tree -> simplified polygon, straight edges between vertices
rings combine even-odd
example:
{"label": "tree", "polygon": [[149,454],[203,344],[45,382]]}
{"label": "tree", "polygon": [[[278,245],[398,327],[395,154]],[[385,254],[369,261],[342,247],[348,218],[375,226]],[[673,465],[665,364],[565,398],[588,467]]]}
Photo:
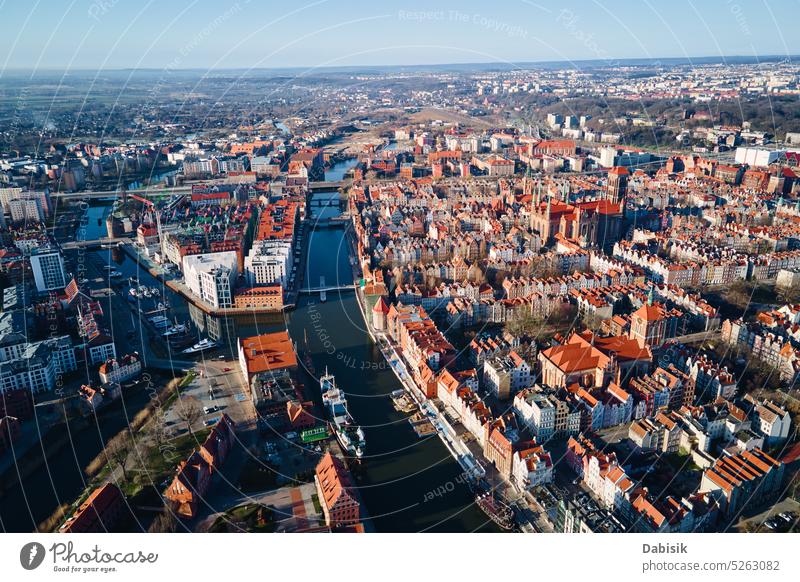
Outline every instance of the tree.
{"label": "tree", "polygon": [[179,397],[178,402],[176,404],[176,413],[179,418],[187,424],[187,429],[191,432],[192,426],[203,414],[202,408],[198,400],[194,397],[190,396]]}
{"label": "tree", "polygon": [[151,533],[173,533],[177,531],[178,521],[175,516],[173,511],[169,507],[165,507],[156,517],[153,521],[148,530]]}
{"label": "tree", "polygon": [[128,429],[124,429],[110,440],[106,444],[104,451],[107,461],[111,464],[119,467],[122,470],[124,482],[128,480],[127,467],[130,456],[130,451],[135,444],[133,437]]}
{"label": "tree", "polygon": [[152,428],[151,433],[153,439],[160,449],[168,440],[166,428],[166,420],[164,410],[160,407],[155,408],[151,421]]}
{"label": "tree", "polygon": [[545,326],[545,322],[539,317],[531,313],[526,313],[520,316],[515,316],[505,323],[504,330],[514,336],[538,336]]}

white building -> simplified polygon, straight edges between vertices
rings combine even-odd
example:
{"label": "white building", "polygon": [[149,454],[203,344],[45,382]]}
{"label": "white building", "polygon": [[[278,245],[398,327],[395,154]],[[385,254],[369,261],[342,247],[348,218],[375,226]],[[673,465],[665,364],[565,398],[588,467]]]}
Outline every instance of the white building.
{"label": "white building", "polygon": [[245,260],[245,273],[248,284],[252,286],[273,283],[278,283],[285,287],[291,267],[292,253],[292,242],[285,240],[256,240],[253,245]]}
{"label": "white building", "polygon": [[786,410],[770,400],[764,400],[760,402],[748,394],[743,399],[754,407],[751,412],[752,428],[763,436],[768,445],[775,445],[788,439],[790,430],[791,420],[791,415]]}
{"label": "white building", "polygon": [[50,209],[50,198],[48,190],[40,191],[25,191],[17,187],[10,187],[6,188],[0,188],[0,204],[3,212],[12,212],[12,202],[16,200],[33,200],[38,202],[38,207],[45,216],[49,215]]}
{"label": "white building", "polygon": [[483,375],[484,387],[498,398],[505,399],[531,385],[531,369],[529,364],[514,351],[505,356],[491,358],[484,362]]}
{"label": "white building", "polygon": [[12,222],[24,222],[28,223],[35,222],[41,222],[45,220],[45,214],[39,199],[35,197],[26,197],[10,200],[9,207]]}
{"label": "white building", "polygon": [[553,394],[547,394],[537,389],[527,389],[518,393],[514,398],[513,405],[514,413],[520,423],[528,428],[540,443],[554,437],[563,437],[578,434],[580,430],[581,413],[577,408],[558,398]]}
{"label": "white building", "polygon": [[517,394],[514,399],[514,412],[521,424],[525,426],[536,436],[539,441],[544,441],[553,436],[555,428],[555,417],[556,409],[554,403],[544,394],[531,390],[526,390]]}
{"label": "white building", "polygon": [[135,353],[126,355],[119,359],[109,359],[100,366],[99,375],[102,383],[107,383],[112,382],[121,383],[137,377],[142,372],[142,364],[140,359],[138,353],[134,352]]}
{"label": "white building", "polygon": [[66,278],[63,259],[60,253],[54,250],[41,249],[33,253],[30,258],[31,265],[37,290],[40,292],[45,292],[53,290],[63,290],[66,285]]}
{"label": "white building", "polygon": [[553,466],[550,454],[545,451],[541,446],[537,446],[517,451],[513,454],[512,464],[512,477],[516,485],[521,489],[529,490],[533,488],[553,481]]}
{"label": "white building", "polygon": [[77,364],[71,339],[67,336],[36,342],[23,344],[23,348],[18,357],[0,362],[0,393],[10,390],[29,389],[33,394],[53,390],[62,374],[77,370]]}
{"label": "white building", "polygon": [[780,158],[785,155],[785,150],[769,150],[761,148],[737,147],[735,154],[735,161],[739,164],[745,164],[756,167],[764,167],[768,166]]}
{"label": "white building", "polygon": [[229,308],[233,306],[233,289],[237,274],[237,256],[235,250],[222,252],[183,256],[183,271],[185,283],[193,294],[214,308]]}

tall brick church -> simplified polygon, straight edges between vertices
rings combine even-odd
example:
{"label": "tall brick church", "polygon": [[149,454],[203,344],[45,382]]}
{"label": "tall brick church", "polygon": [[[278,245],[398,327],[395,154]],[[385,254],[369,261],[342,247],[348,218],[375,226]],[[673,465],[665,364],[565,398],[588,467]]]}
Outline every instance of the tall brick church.
{"label": "tall brick church", "polygon": [[532,205],[530,215],[530,228],[541,236],[543,244],[551,244],[558,233],[584,247],[595,247],[608,248],[621,238],[624,214],[625,198],[627,190],[627,171],[623,168],[613,168],[609,173],[605,198],[578,202],[573,204],[554,198],[550,195],[543,196],[540,191],[532,191]]}

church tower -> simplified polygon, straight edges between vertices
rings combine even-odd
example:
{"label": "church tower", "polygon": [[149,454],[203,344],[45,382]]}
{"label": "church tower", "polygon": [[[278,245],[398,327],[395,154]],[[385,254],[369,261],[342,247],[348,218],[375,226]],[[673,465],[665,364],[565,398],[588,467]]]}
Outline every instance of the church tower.
{"label": "church tower", "polygon": [[612,202],[619,203],[624,201],[627,191],[629,173],[627,169],[623,167],[615,167],[608,171],[606,198]]}

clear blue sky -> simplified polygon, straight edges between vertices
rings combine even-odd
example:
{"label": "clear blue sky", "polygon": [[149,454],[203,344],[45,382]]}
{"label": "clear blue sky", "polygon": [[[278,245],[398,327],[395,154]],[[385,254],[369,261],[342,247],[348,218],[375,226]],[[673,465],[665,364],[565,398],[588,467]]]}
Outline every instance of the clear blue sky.
{"label": "clear blue sky", "polygon": [[0,0],[0,71],[15,68],[226,68],[454,63],[475,62],[679,57],[784,54],[800,54],[800,35],[796,35],[798,0],[597,0],[553,2],[546,0],[445,1],[437,0],[403,2],[330,0],[299,0],[278,3],[270,0]]}

